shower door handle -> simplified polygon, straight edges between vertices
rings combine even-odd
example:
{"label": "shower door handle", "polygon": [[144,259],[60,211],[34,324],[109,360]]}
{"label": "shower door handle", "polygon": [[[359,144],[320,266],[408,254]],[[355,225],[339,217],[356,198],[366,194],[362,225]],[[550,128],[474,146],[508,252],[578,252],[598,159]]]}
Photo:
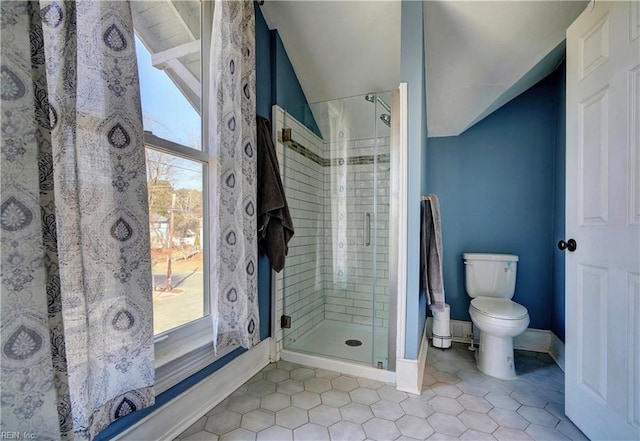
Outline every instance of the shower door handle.
{"label": "shower door handle", "polygon": [[366,246],[370,246],[371,242],[370,231],[371,228],[370,223],[371,217],[370,213],[364,213],[363,219],[364,245]]}

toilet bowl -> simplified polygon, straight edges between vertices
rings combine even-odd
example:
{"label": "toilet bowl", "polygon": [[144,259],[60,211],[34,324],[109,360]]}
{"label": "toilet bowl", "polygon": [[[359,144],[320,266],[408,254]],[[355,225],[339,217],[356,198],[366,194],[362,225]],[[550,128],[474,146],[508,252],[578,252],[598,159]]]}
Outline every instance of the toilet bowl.
{"label": "toilet bowl", "polygon": [[530,322],[527,308],[511,300],[514,294],[518,256],[512,255],[472,253],[464,253],[466,285],[467,292],[472,299],[469,310],[472,322],[480,331],[480,346],[476,356],[478,369],[488,375],[503,379],[511,379],[516,377],[515,365],[513,349],[513,338],[525,331]]}
{"label": "toilet bowl", "polygon": [[528,327],[530,319],[526,308],[508,299],[483,297],[478,297],[472,300],[469,311],[473,323],[481,331],[479,347],[477,354],[477,364],[480,371],[495,377],[505,379],[511,379],[516,377],[513,347],[513,337],[521,334]]}

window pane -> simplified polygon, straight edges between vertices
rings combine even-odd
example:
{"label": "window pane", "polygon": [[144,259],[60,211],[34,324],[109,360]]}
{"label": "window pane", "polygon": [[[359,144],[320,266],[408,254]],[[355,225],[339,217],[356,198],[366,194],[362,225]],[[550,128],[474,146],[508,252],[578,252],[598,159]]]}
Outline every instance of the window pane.
{"label": "window pane", "polygon": [[142,110],[146,145],[154,294],[154,333],[158,334],[200,318],[207,314],[203,270],[203,177],[206,172],[206,163],[200,162],[197,155],[190,159],[189,151],[202,150],[201,143],[201,4],[199,0],[171,1],[131,1],[136,37],[135,41],[140,82]]}
{"label": "window pane", "polygon": [[154,149],[147,144],[146,153],[152,265],[153,279],[154,335],[203,317],[205,313],[203,268],[204,264],[203,253],[203,164],[196,161],[189,160]]}
{"label": "window pane", "polygon": [[197,150],[201,150],[201,50],[200,27],[201,5],[199,0],[189,1],[133,1],[132,8],[136,36],[135,40],[140,81],[144,128],[157,136]]}

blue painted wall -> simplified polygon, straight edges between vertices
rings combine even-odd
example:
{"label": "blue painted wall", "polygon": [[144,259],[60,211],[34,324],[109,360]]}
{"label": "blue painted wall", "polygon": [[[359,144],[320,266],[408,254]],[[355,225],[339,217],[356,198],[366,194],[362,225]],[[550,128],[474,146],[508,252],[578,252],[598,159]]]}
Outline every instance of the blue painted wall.
{"label": "blue painted wall", "polygon": [[255,16],[255,28],[256,40],[255,44],[256,66],[256,114],[271,120],[271,109],[272,105],[275,101],[272,95],[272,79],[271,56],[271,33],[258,5],[254,2]]}
{"label": "blue painted wall", "polygon": [[408,183],[407,234],[407,276],[407,304],[405,359],[417,359],[423,331],[426,320],[426,299],[419,289],[419,253],[420,231],[420,196],[426,189],[426,181],[425,177],[427,156],[426,152],[427,146],[425,75],[423,2],[403,0],[401,7],[401,82],[408,82],[408,170],[406,178]]}
{"label": "blue painted wall", "polygon": [[[277,30],[270,30],[258,5],[254,3],[256,15],[256,114],[271,120],[272,105],[278,104],[320,137],[320,132],[311,112],[309,105]],[[258,255],[258,291],[260,306],[261,339],[269,336],[271,323],[270,306],[271,284],[271,267],[268,257],[262,253]]]}
{"label": "blue painted wall", "polygon": [[563,198],[557,191],[556,178],[565,181],[555,170],[562,167],[557,158],[564,155],[564,146],[558,123],[559,111],[565,104],[558,85],[562,79],[558,73],[554,73],[457,137],[430,138],[427,153],[427,185],[429,192],[438,194],[441,206],[445,288],[447,303],[451,304],[451,319],[470,320],[468,313],[469,299],[465,291],[462,252],[514,253],[520,256],[514,300],[526,306],[529,311],[532,328],[551,329],[553,312],[555,308],[554,285],[554,221],[560,222],[560,211],[554,198]]}
{"label": "blue painted wall", "polygon": [[322,139],[322,136],[313,116],[307,100],[277,30],[271,30],[272,79],[272,94],[275,99],[274,103],[283,108],[300,122]]}
{"label": "blue painted wall", "polygon": [[[256,40],[255,44],[256,58],[256,114],[271,120],[271,108],[274,102],[272,90],[271,47],[271,33],[258,5],[254,1],[255,17],[255,26]],[[270,294],[271,286],[271,267],[268,257],[260,252],[258,256],[258,293],[260,313],[260,330],[261,340],[270,336],[271,322],[270,308],[271,304]]]}
{"label": "blue painted wall", "polygon": [[[554,193],[554,209],[553,218],[554,244],[565,238],[565,217],[566,143],[566,67],[564,62],[554,74],[556,76],[558,99],[556,105],[556,143]],[[564,342],[565,336],[565,253],[554,246],[553,266],[553,304],[551,329],[556,336]]]}

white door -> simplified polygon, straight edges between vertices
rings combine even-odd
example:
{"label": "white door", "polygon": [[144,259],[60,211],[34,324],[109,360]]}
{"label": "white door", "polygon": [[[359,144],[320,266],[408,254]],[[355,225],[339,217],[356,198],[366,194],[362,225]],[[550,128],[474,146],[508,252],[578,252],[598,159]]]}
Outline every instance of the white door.
{"label": "white door", "polygon": [[566,410],[566,414],[590,439],[640,439],[640,14],[639,1],[596,1],[567,30],[567,130],[566,235],[577,242],[577,250],[566,253]]}

